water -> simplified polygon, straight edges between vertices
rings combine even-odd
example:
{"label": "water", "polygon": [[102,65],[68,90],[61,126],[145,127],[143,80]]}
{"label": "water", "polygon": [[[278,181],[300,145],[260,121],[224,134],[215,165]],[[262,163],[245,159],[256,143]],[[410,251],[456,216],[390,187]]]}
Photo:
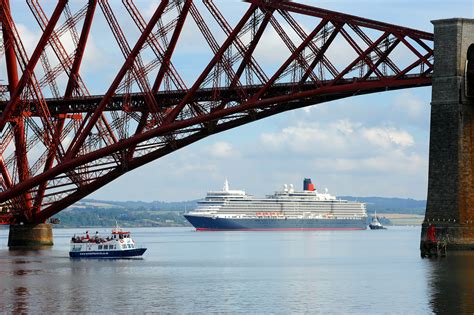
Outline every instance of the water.
{"label": "water", "polygon": [[71,236],[85,230],[65,229],[54,230],[55,246],[50,250],[34,252],[10,251],[6,249],[8,230],[0,230],[0,312],[29,313],[66,313],[75,312],[140,313],[144,312],[181,313],[325,313],[457,313],[474,312],[474,256],[467,253],[449,255],[447,259],[420,259],[418,246],[420,231],[419,227],[395,227],[382,231],[260,232],[196,232],[189,228],[154,228],[132,229],[132,236],[139,242],[145,243],[148,248],[143,259],[99,260],[72,260],[68,258],[68,243]]}

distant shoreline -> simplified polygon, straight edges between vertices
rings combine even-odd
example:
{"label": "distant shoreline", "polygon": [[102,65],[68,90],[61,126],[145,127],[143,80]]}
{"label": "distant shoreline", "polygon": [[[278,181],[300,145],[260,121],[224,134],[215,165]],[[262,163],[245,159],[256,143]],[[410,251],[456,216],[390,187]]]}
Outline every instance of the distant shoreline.
{"label": "distant shoreline", "polygon": [[[151,202],[133,201],[108,201],[89,199],[83,199],[59,213],[53,217],[60,220],[60,224],[55,228],[79,228],[92,227],[96,228],[113,227],[117,223],[124,228],[143,227],[187,227],[191,226],[184,217],[184,213],[197,207],[199,200],[194,200],[179,202],[165,202],[155,201]],[[406,198],[364,197],[338,196],[338,198],[366,203],[367,216],[373,216],[376,212],[383,225],[420,225],[424,219],[426,204],[426,200],[417,200]]]}
{"label": "distant shoreline", "polygon": [[418,225],[421,225],[424,219],[424,215],[413,214],[393,213],[377,213],[378,218],[379,217],[383,217],[390,220],[391,225],[396,226]]}

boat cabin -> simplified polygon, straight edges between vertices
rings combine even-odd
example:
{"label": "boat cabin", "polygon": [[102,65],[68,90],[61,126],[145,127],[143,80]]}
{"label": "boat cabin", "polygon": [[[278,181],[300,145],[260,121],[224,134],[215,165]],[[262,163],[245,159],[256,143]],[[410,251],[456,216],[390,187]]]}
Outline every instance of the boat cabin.
{"label": "boat cabin", "polygon": [[112,238],[113,240],[128,239],[130,238],[130,232],[126,231],[123,231],[119,229],[116,229],[112,230]]}

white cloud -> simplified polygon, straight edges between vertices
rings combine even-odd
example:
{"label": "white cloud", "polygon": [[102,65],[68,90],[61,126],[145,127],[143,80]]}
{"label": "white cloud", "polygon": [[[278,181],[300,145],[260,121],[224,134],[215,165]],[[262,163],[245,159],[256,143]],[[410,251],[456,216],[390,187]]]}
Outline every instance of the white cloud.
{"label": "white cloud", "polygon": [[[310,123],[304,118],[300,117],[300,121],[271,133],[264,133],[260,138],[260,146],[264,150],[271,150],[273,161],[272,165],[276,165],[284,161],[289,161],[285,166],[279,165],[279,171],[298,184],[299,178],[291,174],[292,171],[300,176],[316,176],[318,184],[330,187],[335,194],[370,195],[413,196],[414,191],[424,199],[425,189],[412,187],[413,183],[406,184],[407,177],[413,179],[416,183],[425,182],[428,166],[427,152],[420,149],[413,135],[408,131],[401,128],[387,127],[382,125],[368,126],[364,123],[345,119],[334,121],[322,121],[318,123]],[[386,182],[387,180],[393,183],[393,187],[378,186],[378,182]]]}
{"label": "white cloud", "polygon": [[356,128],[360,126],[360,124],[359,123],[355,124],[352,122],[348,120],[340,120],[333,126],[340,132],[345,135],[349,135],[354,133],[354,128]]}
{"label": "white cloud", "polygon": [[270,133],[263,133],[260,138],[262,145],[270,150],[275,151],[313,154],[325,155],[329,154],[339,156],[356,155],[361,154],[366,151],[373,152],[377,152],[389,149],[394,150],[406,148],[414,145],[415,141],[413,137],[409,132],[391,127],[366,127],[361,123],[346,119],[324,124],[316,123],[312,124],[298,123],[289,127],[285,127],[276,132]]}
{"label": "white cloud", "polygon": [[396,144],[403,147],[413,146],[415,142],[412,136],[412,135],[405,131],[389,130],[388,129],[388,133],[391,141]]}
{"label": "white cloud", "polygon": [[[268,26],[263,35],[255,51],[254,56],[258,62],[266,66],[271,65],[279,65],[283,63],[291,54],[290,50],[289,50],[275,30],[270,26]],[[285,29],[285,31],[289,31],[289,29]]]}
{"label": "white cloud", "polygon": [[16,27],[21,39],[21,41],[28,55],[31,56],[31,55],[35,48],[38,42],[40,37],[40,33],[34,31],[28,26],[24,24],[18,23]]}
{"label": "white cloud", "polygon": [[362,173],[369,174],[383,174],[388,172],[388,171],[394,174],[412,174],[426,167],[427,164],[425,158],[417,154],[404,152],[400,150],[393,150],[384,154],[376,155],[368,155],[367,157],[355,158],[319,158],[315,159],[311,162],[313,167],[317,169],[319,174],[325,173],[336,174],[344,173],[349,174],[358,174]]}
{"label": "white cloud", "polygon": [[239,156],[239,154],[233,147],[230,143],[222,141],[218,141],[220,142],[216,142],[209,146],[205,148],[205,152],[214,158],[220,159],[235,158]]}
{"label": "white cloud", "polygon": [[397,130],[394,128],[382,128],[376,127],[374,128],[363,128],[361,131],[362,136],[371,143],[377,146],[384,148],[388,148],[394,145],[402,147],[406,147],[414,145],[414,139],[409,133],[405,131]]}
{"label": "white cloud", "polygon": [[426,191],[428,164],[428,145],[404,125],[394,127],[382,122],[374,124],[362,120],[349,118],[329,119],[318,117],[318,109],[308,115],[303,111],[297,111],[251,124],[208,138],[182,150],[176,152],[138,170],[105,188],[95,195],[96,198],[103,198],[120,191],[136,178],[140,178],[139,189],[129,191],[120,199],[163,200],[177,200],[202,198],[208,190],[220,188],[225,177],[229,179],[232,187],[242,188],[258,197],[270,193],[284,183],[292,183],[299,189],[302,178],[311,176],[318,187],[328,187],[331,193],[338,195],[370,196],[393,196],[397,197],[426,198]]}
{"label": "white cloud", "polygon": [[393,110],[395,114],[401,115],[409,119],[416,121],[421,121],[424,117],[429,106],[426,102],[409,91],[404,91],[397,95],[394,99],[394,106]]}

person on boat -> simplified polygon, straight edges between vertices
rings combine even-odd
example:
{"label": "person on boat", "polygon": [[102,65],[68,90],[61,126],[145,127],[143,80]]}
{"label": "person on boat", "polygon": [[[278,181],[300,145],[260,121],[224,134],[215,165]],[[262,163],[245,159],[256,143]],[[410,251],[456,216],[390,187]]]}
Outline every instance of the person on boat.
{"label": "person on boat", "polygon": [[89,240],[90,239],[88,231],[86,231],[86,239]]}

